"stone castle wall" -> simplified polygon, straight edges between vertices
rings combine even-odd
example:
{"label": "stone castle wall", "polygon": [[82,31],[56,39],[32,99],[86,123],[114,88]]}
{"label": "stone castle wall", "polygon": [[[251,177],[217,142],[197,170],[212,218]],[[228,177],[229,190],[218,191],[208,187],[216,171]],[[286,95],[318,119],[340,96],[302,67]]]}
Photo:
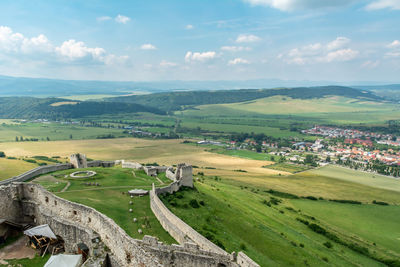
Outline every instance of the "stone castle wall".
{"label": "stone castle wall", "polygon": [[[49,224],[53,231],[66,242],[66,250],[71,253],[75,252],[77,243],[84,242],[89,248],[93,248],[92,239],[98,235],[112,252],[111,257],[116,266],[245,266],[254,267],[259,266],[243,253],[238,253],[237,262],[234,255],[230,255],[198,233],[167,209],[156,194],[177,192],[183,184],[183,179],[176,180],[168,186],[151,190],[150,195],[150,204],[152,210],[162,225],[181,245],[164,245],[155,238],[148,237],[142,241],[131,238],[111,219],[92,208],[65,200],[58,197],[36,184],[16,183],[11,182],[23,182],[43,174],[73,168],[72,164],[59,164],[50,166],[42,166],[15,177],[4,181],[0,184],[8,184],[8,186],[0,186],[0,218],[20,223]],[[87,163],[91,166],[105,166],[101,160]]]}
{"label": "stone castle wall", "polygon": [[147,237],[142,240],[133,239],[111,219],[92,208],[65,200],[56,196],[37,184],[15,183],[6,186],[0,186],[0,214],[7,214],[10,221],[19,222],[29,222],[39,224],[47,223],[57,235],[66,241],[66,251],[72,253],[76,251],[76,245],[81,242],[85,243],[89,248],[93,248],[92,239],[99,236],[112,253],[111,257],[116,266],[230,266],[234,267],[238,266],[231,255],[215,253],[202,250],[198,245],[187,243],[180,245],[166,245],[151,237]]}
{"label": "stone castle wall", "polygon": [[37,176],[48,173],[67,169],[72,169],[73,165],[69,163],[65,163],[67,164],[60,164],[44,166],[41,166],[26,172],[22,174],[3,181],[0,181],[0,185],[4,185],[8,184],[12,182],[24,182]]}
{"label": "stone castle wall", "polygon": [[157,195],[155,188],[153,184],[153,188],[150,192],[150,202],[151,208],[153,212],[162,225],[164,229],[168,231],[172,237],[173,237],[181,244],[188,241],[194,242],[196,244],[202,249],[208,251],[220,254],[227,255],[225,251],[216,245],[200,234],[187,224],[180,219],[169,210],[162,202]]}

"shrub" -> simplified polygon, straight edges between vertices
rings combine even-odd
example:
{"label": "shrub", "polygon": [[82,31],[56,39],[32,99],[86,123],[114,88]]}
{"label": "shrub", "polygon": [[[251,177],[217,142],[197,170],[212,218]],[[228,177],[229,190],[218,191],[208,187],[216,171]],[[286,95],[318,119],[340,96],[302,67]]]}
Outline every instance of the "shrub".
{"label": "shrub", "polygon": [[349,204],[357,204],[361,205],[362,203],[358,201],[352,200],[339,200],[333,199],[329,201],[331,201],[340,203]]}
{"label": "shrub", "polygon": [[246,250],[247,248],[245,244],[243,243],[240,244],[240,249],[242,250]]}
{"label": "shrub", "polygon": [[270,200],[271,204],[275,205],[279,205],[277,204],[281,203],[281,200],[273,197],[271,197]]}
{"label": "shrub", "polygon": [[385,202],[373,200],[373,202],[371,203],[378,205],[388,206],[390,204]]}
{"label": "shrub", "polygon": [[5,158],[6,156],[4,152],[2,151],[0,151],[0,158]]}
{"label": "shrub", "polygon": [[265,191],[263,192],[265,192],[279,197],[291,199],[298,199],[300,198],[296,195],[284,192],[282,192],[270,189],[271,190]]}
{"label": "shrub", "polygon": [[6,158],[8,159],[18,159],[15,157],[10,156],[8,157]]}
{"label": "shrub", "polygon": [[311,200],[316,201],[319,199],[313,196],[308,196],[304,198]]}
{"label": "shrub", "polygon": [[296,218],[296,220],[306,225],[309,225],[309,222],[305,220],[300,218]]}
{"label": "shrub", "polygon": [[205,206],[205,202],[202,200],[200,201],[199,202],[200,205]]}
{"label": "shrub", "polygon": [[327,233],[327,231],[325,229],[318,225],[314,223],[312,223],[307,226],[313,231],[319,234],[326,235]]}
{"label": "shrub", "polygon": [[191,199],[189,203],[191,207],[195,208],[199,208],[200,207],[199,204],[196,199]]}
{"label": "shrub", "polygon": [[333,245],[328,241],[322,244],[328,248],[332,248]]}

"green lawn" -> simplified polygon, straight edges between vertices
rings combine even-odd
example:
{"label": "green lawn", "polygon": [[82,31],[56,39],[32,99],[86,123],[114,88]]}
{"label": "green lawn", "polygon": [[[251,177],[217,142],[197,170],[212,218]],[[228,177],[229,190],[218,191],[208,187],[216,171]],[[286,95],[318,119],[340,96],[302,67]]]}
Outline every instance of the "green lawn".
{"label": "green lawn", "polygon": [[[151,210],[149,196],[130,198],[126,191],[137,188],[150,189],[153,182],[156,186],[164,186],[172,181],[161,175],[160,178],[165,184],[161,184],[156,178],[148,176],[142,171],[126,169],[117,166],[110,168],[101,168],[103,167],[83,169],[81,170],[91,170],[98,173],[90,178],[80,178],[76,179],[65,176],[78,170],[74,169],[66,170],[52,173],[50,178],[49,175],[40,176],[32,181],[42,185],[46,188],[49,188],[59,196],[68,200],[86,205],[94,208],[111,218],[131,236],[135,238],[142,239],[144,234],[158,237],[160,241],[171,244],[177,242],[164,230]],[[72,183],[66,192],[58,192],[64,187],[67,182]],[[101,186],[88,186],[83,183],[99,183]],[[138,234],[138,229],[142,229],[143,234]],[[132,206],[128,203],[133,200]],[[137,222],[132,221],[137,217]],[[133,212],[129,212],[131,208]]]}
{"label": "green lawn", "polygon": [[[196,182],[196,190],[187,190],[169,197],[163,197],[164,203],[179,217],[215,243],[223,246],[228,252],[235,251],[243,251],[262,266],[383,266],[383,264],[358,253],[344,246],[335,243],[333,248],[328,248],[322,244],[327,242],[327,238],[312,231],[296,220],[297,217],[306,218],[307,214],[300,212],[293,208],[292,200],[278,198],[261,190],[246,188],[246,184],[235,186],[227,184],[224,180],[218,182],[214,179],[206,178]],[[280,199],[281,203],[277,205],[266,205],[272,198]],[[193,198],[199,203],[199,208],[194,208],[189,204]],[[349,217],[348,222],[357,218],[356,213],[354,217]],[[382,221],[392,217],[381,217]],[[340,236],[348,237],[344,231]],[[384,255],[388,255],[383,251],[378,251]],[[311,200],[305,201],[314,204]]]}

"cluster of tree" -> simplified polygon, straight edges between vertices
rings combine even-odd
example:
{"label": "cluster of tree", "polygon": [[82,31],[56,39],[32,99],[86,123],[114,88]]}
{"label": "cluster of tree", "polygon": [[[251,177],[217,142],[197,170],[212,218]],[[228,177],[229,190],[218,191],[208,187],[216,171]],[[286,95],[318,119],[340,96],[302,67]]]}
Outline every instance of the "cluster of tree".
{"label": "cluster of tree", "polygon": [[345,161],[338,159],[336,163],[356,170],[362,170],[371,172],[375,172],[379,174],[391,176],[396,177],[400,177],[400,166],[394,165],[388,165],[378,160],[375,160],[367,163],[359,162],[352,160],[348,159]]}
{"label": "cluster of tree", "polygon": [[55,98],[44,98],[22,97],[2,97],[0,100],[0,117],[5,118],[23,118],[28,119],[43,118],[53,120],[60,120],[72,118],[78,118],[86,116],[93,116],[107,114],[134,113],[141,112],[148,112],[162,115],[166,113],[158,109],[157,107],[145,106],[135,103],[98,102],[92,101],[83,101],[85,102],[76,101],[77,103],[73,105],[68,104],[62,105],[53,105],[51,104],[62,102],[67,102],[70,100]]}
{"label": "cluster of tree", "polygon": [[[40,140],[37,138],[29,138],[21,136],[20,137],[16,136],[15,139],[16,142],[24,142],[31,141],[36,142]],[[47,139],[45,140],[50,141],[50,138],[48,137],[45,138]]]}
{"label": "cluster of tree", "polygon": [[279,95],[300,99],[321,98],[329,95],[333,95],[367,99],[381,99],[379,97],[370,92],[366,92],[353,88],[337,86],[324,86],[320,87],[303,87],[295,88],[273,89],[253,89],[231,90],[209,91],[194,91],[178,92],[158,93],[147,95],[136,95],[112,98],[108,98],[104,101],[135,103],[158,108],[165,111],[172,111],[190,108],[197,105],[230,103],[241,102]]}

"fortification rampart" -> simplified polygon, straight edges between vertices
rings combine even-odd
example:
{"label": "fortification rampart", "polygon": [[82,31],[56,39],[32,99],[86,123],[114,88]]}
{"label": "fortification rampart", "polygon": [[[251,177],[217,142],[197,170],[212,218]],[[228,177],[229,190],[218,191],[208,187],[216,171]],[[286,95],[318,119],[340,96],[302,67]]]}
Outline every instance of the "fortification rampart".
{"label": "fortification rampart", "polygon": [[220,254],[227,255],[225,251],[207,239],[192,228],[180,219],[169,210],[162,202],[157,195],[155,188],[153,184],[153,188],[150,192],[150,201],[151,209],[162,225],[170,234],[173,237],[181,244],[188,241],[191,241],[198,245],[201,249],[212,252]]}
{"label": "fortification rampart", "polygon": [[[115,266],[246,266],[252,267],[259,266],[243,253],[239,253],[237,259],[234,254],[230,255],[198,233],[167,209],[156,194],[177,192],[183,184],[182,178],[175,181],[166,187],[155,189],[154,185],[150,193],[150,204],[152,210],[162,225],[181,245],[166,245],[151,237],[147,237],[142,240],[133,239],[111,219],[92,208],[62,199],[47,191],[38,184],[12,183],[26,181],[39,175],[72,168],[72,164],[59,164],[50,166],[42,166],[2,182],[5,186],[0,186],[0,213],[2,218],[19,223],[49,224],[53,231],[66,242],[66,250],[71,253],[75,252],[77,244],[83,242],[90,248],[94,247],[92,243],[93,238],[99,236],[112,253],[110,257]],[[100,161],[88,162],[89,166],[111,166]]]}
{"label": "fortification rampart", "polygon": [[68,163],[64,164],[58,164],[54,165],[42,166],[36,168],[28,171],[20,175],[11,178],[6,180],[0,181],[0,185],[5,185],[14,182],[24,182],[37,176],[48,173],[67,169],[71,169],[73,167],[71,163]]}
{"label": "fortification rampart", "polygon": [[128,236],[125,231],[116,224],[113,220],[89,207],[68,201],[58,197],[36,184],[14,183],[7,186],[0,186],[0,208],[1,214],[8,214],[8,220],[16,222],[27,222],[39,224],[48,223],[54,232],[68,243],[66,247],[67,252],[75,252],[77,243],[83,242],[90,248],[92,248],[91,240],[98,235],[104,243],[112,252],[111,256],[118,266],[216,266],[221,263],[227,266],[238,266],[230,255],[220,254],[202,250],[196,244],[166,245],[151,237],[141,240],[134,239]]}

